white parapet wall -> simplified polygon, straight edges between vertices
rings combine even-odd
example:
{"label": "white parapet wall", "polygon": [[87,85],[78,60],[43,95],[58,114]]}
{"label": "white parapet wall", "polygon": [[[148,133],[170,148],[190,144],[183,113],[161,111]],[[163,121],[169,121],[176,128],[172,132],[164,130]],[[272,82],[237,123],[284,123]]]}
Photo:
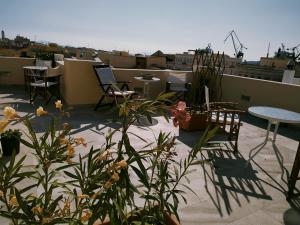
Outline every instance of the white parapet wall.
{"label": "white parapet wall", "polygon": [[300,85],[300,78],[295,78],[295,70],[285,70],[283,76],[282,83],[295,84]]}

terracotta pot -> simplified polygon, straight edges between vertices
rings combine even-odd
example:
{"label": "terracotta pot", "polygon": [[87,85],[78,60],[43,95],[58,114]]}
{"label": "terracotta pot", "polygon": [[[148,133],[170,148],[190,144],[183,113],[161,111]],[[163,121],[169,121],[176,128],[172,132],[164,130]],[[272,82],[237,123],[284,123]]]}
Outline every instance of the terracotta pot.
{"label": "terracotta pot", "polygon": [[188,131],[205,130],[207,126],[207,113],[202,113],[198,114],[193,114],[192,113],[191,118],[188,122],[184,121],[179,124],[180,128],[182,128],[184,130]]}

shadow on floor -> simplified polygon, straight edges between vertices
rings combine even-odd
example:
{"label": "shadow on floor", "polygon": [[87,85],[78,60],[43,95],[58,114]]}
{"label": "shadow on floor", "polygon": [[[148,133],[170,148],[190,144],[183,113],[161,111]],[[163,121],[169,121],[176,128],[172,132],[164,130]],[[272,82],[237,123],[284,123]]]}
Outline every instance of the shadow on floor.
{"label": "shadow on floor", "polygon": [[228,215],[233,212],[233,205],[236,204],[240,207],[242,206],[242,200],[249,202],[251,198],[268,200],[272,200],[271,196],[267,194],[263,186],[266,182],[257,177],[257,171],[253,169],[251,165],[245,168],[246,161],[239,153],[235,153],[231,150],[227,149],[216,149],[212,150],[207,150],[207,154],[202,153],[201,155],[202,159],[210,159],[213,165],[209,166],[205,165],[202,166],[204,174],[205,186],[207,192],[211,200],[219,212],[220,216],[224,216],[225,210]]}
{"label": "shadow on floor", "polygon": [[[285,124],[286,123],[281,123],[278,130],[278,134],[294,140],[299,141],[300,139],[300,127],[296,127],[295,125]],[[268,124],[267,120],[262,119],[251,115],[247,113],[243,116],[242,121],[258,127],[262,128],[266,130],[267,128],[267,124]],[[274,127],[272,125],[271,131],[273,131]]]}
{"label": "shadow on floor", "polygon": [[[72,115],[69,118],[65,117],[62,119],[61,123],[67,122],[72,126],[72,130],[71,134],[75,134],[85,130],[89,129],[100,133],[103,129],[108,127],[116,129],[119,128],[117,112],[113,108],[109,107],[103,107],[96,111],[93,110],[94,106],[92,105],[85,105],[73,107],[64,104],[64,109]],[[55,107],[55,98],[52,98],[48,105],[45,105],[44,99],[38,97],[34,103],[35,104],[29,104],[29,100],[28,95],[25,90],[23,86],[15,85],[9,86],[1,86],[0,92],[5,100],[1,102],[1,108],[6,106],[10,106],[14,108],[19,112],[26,113],[35,113],[35,111],[39,106],[43,106],[44,110],[48,111],[50,115],[51,114],[56,114],[59,112]],[[46,116],[42,118],[37,117],[31,118],[32,126],[36,132],[44,132],[48,127],[52,118]]]}

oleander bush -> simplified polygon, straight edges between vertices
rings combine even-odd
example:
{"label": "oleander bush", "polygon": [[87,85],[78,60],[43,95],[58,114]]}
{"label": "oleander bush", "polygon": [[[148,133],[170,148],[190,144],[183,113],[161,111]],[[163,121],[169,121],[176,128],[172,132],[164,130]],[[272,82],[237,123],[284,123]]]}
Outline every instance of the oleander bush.
{"label": "oleander bush", "polygon": [[[130,126],[145,117],[150,121],[155,114],[163,115],[168,121],[170,108],[166,103],[171,94],[161,94],[156,99],[143,101],[125,98],[123,103],[117,106],[121,125],[120,129],[110,130],[105,134],[105,141],[100,148],[88,147],[86,141],[81,137],[74,137],[70,134],[72,125],[61,122],[64,117],[70,114],[64,110],[61,100],[55,103],[58,113],[52,114],[39,107],[35,113],[20,117],[13,108],[7,107],[3,110],[4,119],[0,121],[0,134],[11,122],[20,122],[26,126],[25,138],[20,141],[30,149],[30,153],[18,159],[14,153],[8,164],[1,158],[0,169],[0,198],[1,204],[0,215],[10,219],[12,224],[89,224],[93,225],[100,224],[109,218],[110,224],[166,224],[166,214],[174,214],[179,221],[178,206],[180,201],[186,202],[185,191],[190,190],[188,175],[191,171],[191,167],[203,163],[197,156],[205,142],[214,134],[215,130],[206,131],[194,148],[190,150],[187,157],[179,160],[177,159],[176,138],[170,133],[160,132],[153,143],[148,143],[145,138],[130,132]],[[35,116],[50,117],[51,121],[45,132],[41,134],[37,134],[32,126],[31,121]],[[34,157],[37,163],[35,167],[30,169],[23,164],[26,157]],[[141,149],[133,146],[130,140],[133,136],[138,138],[145,145]],[[188,120],[188,115],[183,112],[180,117],[175,115],[176,124],[181,119]],[[84,154],[80,154],[75,150],[82,145],[86,150]]]}

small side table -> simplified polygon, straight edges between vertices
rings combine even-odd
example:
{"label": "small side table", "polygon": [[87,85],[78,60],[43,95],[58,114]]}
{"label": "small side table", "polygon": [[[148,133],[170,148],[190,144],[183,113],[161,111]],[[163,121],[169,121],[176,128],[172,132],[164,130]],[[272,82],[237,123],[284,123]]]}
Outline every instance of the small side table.
{"label": "small side table", "polygon": [[133,78],[136,79],[136,80],[144,82],[144,92],[143,94],[145,98],[149,98],[149,83],[156,82],[160,81],[160,79],[156,77],[152,77],[151,79],[145,79],[145,78],[141,76],[138,76]]}
{"label": "small side table", "polygon": [[298,147],[298,149],[295,158],[293,166],[290,177],[289,176],[288,185],[288,189],[287,200],[289,200],[293,197],[299,196],[300,194],[300,193],[294,194],[294,191],[297,180],[300,180],[299,174],[300,168],[300,141]]}
{"label": "small side table", "polygon": [[[298,113],[283,109],[279,108],[264,106],[253,106],[248,109],[248,111],[250,114],[260,118],[268,120],[268,125],[265,139],[262,143],[250,150],[249,154],[249,158],[247,163],[249,163],[251,159],[260,152],[267,143],[269,140],[269,134],[271,127],[272,124],[276,125],[275,126],[275,130],[274,128],[272,143],[275,143],[278,130],[280,122],[281,123],[288,123],[295,124],[300,123],[300,113]],[[258,150],[253,154],[252,156],[252,152],[256,150]]]}

